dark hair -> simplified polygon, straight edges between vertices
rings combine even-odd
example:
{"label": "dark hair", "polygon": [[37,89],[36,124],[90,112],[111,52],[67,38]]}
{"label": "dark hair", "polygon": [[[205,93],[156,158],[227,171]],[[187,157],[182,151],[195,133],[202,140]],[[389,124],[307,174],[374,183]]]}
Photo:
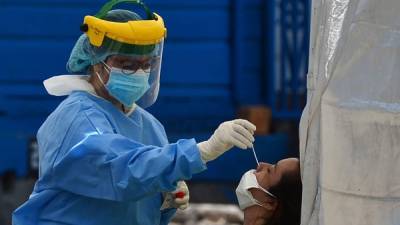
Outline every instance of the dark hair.
{"label": "dark hair", "polygon": [[278,207],[274,215],[271,219],[266,225],[300,225],[301,204],[302,196],[302,186],[299,169],[298,171],[289,173],[283,174],[281,179],[279,183],[268,190],[275,195],[278,199]]}

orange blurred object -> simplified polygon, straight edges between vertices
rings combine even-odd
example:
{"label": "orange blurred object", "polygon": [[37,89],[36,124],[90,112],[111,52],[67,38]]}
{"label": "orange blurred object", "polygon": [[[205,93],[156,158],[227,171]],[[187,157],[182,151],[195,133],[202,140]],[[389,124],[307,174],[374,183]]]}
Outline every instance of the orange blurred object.
{"label": "orange blurred object", "polygon": [[266,135],[270,134],[271,121],[272,117],[272,113],[270,108],[264,106],[260,106],[257,105],[253,106],[244,106],[239,108],[238,114],[238,118],[245,119],[254,124],[257,128],[255,132],[256,135]]}

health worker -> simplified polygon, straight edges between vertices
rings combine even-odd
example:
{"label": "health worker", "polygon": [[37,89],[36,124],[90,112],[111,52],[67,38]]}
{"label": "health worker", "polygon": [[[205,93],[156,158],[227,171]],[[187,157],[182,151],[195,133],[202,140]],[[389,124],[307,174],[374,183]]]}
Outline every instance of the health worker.
{"label": "health worker", "polygon": [[[160,72],[163,47],[166,30],[162,17],[153,12],[140,0],[111,0],[94,16],[85,16],[81,29],[84,33],[75,44],[67,64],[67,70],[73,74],[53,77],[43,82],[50,95],[68,96],[49,116],[40,128],[37,134],[39,149],[39,178],[29,199],[13,213],[13,225],[149,225],[168,224],[177,208],[186,208],[189,200],[189,192],[184,180],[190,179],[192,175],[206,169],[206,163],[215,159],[234,146],[244,149],[252,147],[255,126],[246,120],[235,120],[222,123],[208,140],[200,143],[193,139],[182,139],[170,144],[162,124],[143,108],[151,106],[157,99],[160,86]],[[122,2],[136,4],[144,8],[146,15],[145,20],[132,11],[113,9],[115,5]]]}

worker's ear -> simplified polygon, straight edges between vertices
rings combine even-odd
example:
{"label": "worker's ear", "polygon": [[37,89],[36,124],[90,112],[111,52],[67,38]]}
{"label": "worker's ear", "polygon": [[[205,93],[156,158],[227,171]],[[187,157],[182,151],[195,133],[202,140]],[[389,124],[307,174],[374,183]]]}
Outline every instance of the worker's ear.
{"label": "worker's ear", "polygon": [[94,72],[99,72],[97,73],[101,74],[103,73],[103,69],[104,69],[102,64],[101,63],[97,63],[97,64],[91,66],[91,70]]}

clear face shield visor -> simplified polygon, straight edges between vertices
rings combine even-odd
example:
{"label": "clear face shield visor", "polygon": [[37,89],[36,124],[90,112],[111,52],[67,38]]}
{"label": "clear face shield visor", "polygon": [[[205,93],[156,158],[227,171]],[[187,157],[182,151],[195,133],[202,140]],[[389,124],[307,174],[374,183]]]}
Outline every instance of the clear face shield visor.
{"label": "clear face shield visor", "polygon": [[95,61],[100,61],[109,73],[112,67],[120,69],[121,73],[121,76],[134,76],[136,72],[140,71],[150,75],[148,80],[149,88],[136,102],[136,104],[144,108],[151,106],[157,99],[160,87],[160,73],[162,60],[163,46],[163,41],[157,44],[140,46],[127,44],[114,41],[111,41],[106,45],[99,47],[92,46],[90,50],[92,57],[96,57]]}
{"label": "clear face shield visor", "polygon": [[[152,12],[139,0],[112,0],[105,5],[96,16],[86,16],[80,30],[86,33],[90,43],[90,47],[89,51],[93,62],[112,62],[111,66],[120,69],[123,75],[131,75],[140,69],[146,73],[149,73],[149,89],[135,103],[142,107],[148,107],[156,101],[159,92],[160,80],[160,73],[162,58],[164,38],[166,37],[166,29],[162,17]],[[133,19],[126,22],[114,22],[101,19],[115,5],[122,2],[128,2],[141,5],[145,10],[148,18],[144,20],[137,20]]]}

